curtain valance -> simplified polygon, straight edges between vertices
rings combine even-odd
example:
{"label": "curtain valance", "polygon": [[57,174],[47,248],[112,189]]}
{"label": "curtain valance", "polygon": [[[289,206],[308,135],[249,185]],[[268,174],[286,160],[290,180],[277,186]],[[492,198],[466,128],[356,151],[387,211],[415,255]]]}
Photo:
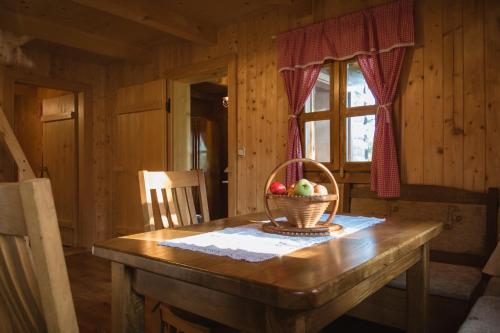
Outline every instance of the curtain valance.
{"label": "curtain valance", "polygon": [[398,47],[412,46],[414,43],[413,6],[412,0],[402,0],[371,8],[280,34],[277,38],[278,58],[278,65],[279,71],[292,70],[320,64],[329,59],[338,60],[343,60],[351,58],[357,55],[386,52]]}

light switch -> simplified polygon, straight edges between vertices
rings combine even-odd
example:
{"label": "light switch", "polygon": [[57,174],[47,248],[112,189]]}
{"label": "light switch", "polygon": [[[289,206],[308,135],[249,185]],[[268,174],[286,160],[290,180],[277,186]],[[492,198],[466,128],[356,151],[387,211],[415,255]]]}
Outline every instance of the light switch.
{"label": "light switch", "polygon": [[238,148],[238,156],[240,157],[244,157],[245,155],[245,148]]}

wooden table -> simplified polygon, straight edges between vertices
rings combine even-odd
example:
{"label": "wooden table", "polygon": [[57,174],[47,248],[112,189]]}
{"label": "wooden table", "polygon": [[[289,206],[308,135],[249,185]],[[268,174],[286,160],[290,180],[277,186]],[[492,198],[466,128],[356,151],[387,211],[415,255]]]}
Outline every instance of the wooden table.
{"label": "wooden table", "polygon": [[251,332],[316,332],[358,304],[401,273],[407,270],[408,320],[408,332],[422,332],[426,331],[428,281],[429,241],[441,232],[441,224],[434,222],[422,222],[402,221],[391,218],[385,222],[344,237],[297,251],[285,256],[258,263],[251,263],[213,255],[157,245],[157,241],[182,237],[241,225],[263,218],[263,214],[254,214],[213,221],[176,230],[166,229],[107,240],[93,245],[93,255],[112,260],[112,318],[113,332],[143,332],[143,295],[153,298],[241,330]]}

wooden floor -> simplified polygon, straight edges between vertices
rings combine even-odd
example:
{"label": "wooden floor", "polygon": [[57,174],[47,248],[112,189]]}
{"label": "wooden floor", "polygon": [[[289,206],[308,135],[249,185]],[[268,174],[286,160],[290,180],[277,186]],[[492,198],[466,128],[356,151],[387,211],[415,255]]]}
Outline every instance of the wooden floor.
{"label": "wooden floor", "polygon": [[[106,260],[95,257],[88,253],[75,252],[67,251],[68,255],[66,257],[72,291],[79,325],[81,333],[110,332],[111,305],[111,276],[110,263]],[[324,329],[323,333],[335,332],[336,333],[366,332],[375,333],[399,333],[401,331],[347,317],[342,317]]]}
{"label": "wooden floor", "polygon": [[106,260],[95,257],[87,252],[66,256],[66,259],[71,287],[74,300],[77,317],[81,333],[110,332],[111,330],[110,320],[111,316],[111,270],[110,263]]}

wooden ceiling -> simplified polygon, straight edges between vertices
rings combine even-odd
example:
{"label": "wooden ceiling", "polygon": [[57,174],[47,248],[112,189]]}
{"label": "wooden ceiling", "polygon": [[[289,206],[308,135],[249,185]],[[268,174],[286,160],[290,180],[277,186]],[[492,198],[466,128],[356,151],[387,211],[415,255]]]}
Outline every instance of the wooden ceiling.
{"label": "wooden ceiling", "polygon": [[31,45],[61,45],[112,59],[121,58],[142,59],[147,57],[148,49],[182,39],[201,44],[215,44],[217,40],[217,28],[229,24],[252,12],[263,10],[271,6],[291,6],[297,3],[310,2],[309,0],[174,0],[54,0],[1,0],[0,5],[0,29],[23,35],[31,36],[35,40]]}

